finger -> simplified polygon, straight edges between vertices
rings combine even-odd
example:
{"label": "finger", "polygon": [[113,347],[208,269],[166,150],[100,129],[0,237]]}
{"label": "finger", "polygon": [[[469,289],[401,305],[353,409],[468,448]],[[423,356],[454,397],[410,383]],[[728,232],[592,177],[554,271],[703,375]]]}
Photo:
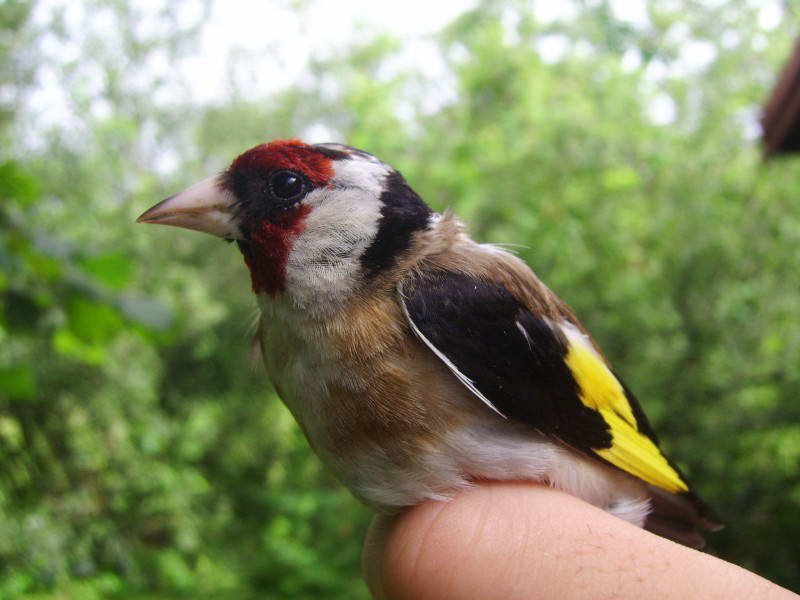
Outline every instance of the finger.
{"label": "finger", "polygon": [[458,495],[449,502],[427,502],[395,517],[378,517],[373,524],[365,546],[364,567],[368,584],[375,597],[388,600],[469,600],[503,598],[509,600],[547,598],[569,599],[608,597],[627,599],[653,598],[667,600],[692,597],[715,598],[798,598],[789,592],[741,568],[650,534],[564,493],[541,486],[519,483],[484,483]]}

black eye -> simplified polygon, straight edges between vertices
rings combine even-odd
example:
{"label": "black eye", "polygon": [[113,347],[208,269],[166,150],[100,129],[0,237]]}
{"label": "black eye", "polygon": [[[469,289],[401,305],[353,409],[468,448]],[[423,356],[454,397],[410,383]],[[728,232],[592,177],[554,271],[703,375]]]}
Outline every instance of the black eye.
{"label": "black eye", "polygon": [[299,174],[295,172],[286,170],[282,170],[272,174],[269,181],[269,187],[272,194],[277,198],[287,200],[294,199],[302,195],[306,188],[304,178]]}

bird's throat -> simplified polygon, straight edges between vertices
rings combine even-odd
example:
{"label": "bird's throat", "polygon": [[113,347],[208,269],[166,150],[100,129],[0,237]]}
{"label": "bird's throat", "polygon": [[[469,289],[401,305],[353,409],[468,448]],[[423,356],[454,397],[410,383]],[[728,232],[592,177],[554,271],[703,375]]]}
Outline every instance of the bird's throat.
{"label": "bird's throat", "polygon": [[273,296],[284,290],[288,257],[295,239],[305,228],[305,219],[312,208],[307,205],[301,205],[284,212],[272,221],[263,221],[246,242],[239,242],[238,246],[250,271],[253,292],[257,294],[264,292]]}

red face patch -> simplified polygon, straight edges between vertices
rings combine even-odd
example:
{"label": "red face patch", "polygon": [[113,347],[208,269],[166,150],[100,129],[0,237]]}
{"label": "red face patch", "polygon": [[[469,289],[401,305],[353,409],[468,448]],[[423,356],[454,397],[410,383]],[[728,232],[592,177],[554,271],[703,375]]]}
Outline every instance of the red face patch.
{"label": "red face patch", "polygon": [[311,210],[311,206],[302,205],[288,211],[273,222],[264,221],[252,234],[249,243],[240,243],[239,247],[250,272],[253,292],[257,294],[265,290],[271,297],[284,290],[287,262],[295,237],[305,229],[305,219]]}
{"label": "red face patch", "polygon": [[[274,217],[256,219],[251,222],[248,242],[240,242],[239,246],[251,274],[253,291],[257,294],[263,291],[272,296],[284,290],[288,257],[295,239],[305,228],[305,220],[311,210],[310,205],[298,204],[292,208],[288,207]],[[326,186],[334,175],[331,159],[312,147],[296,139],[276,141],[253,147],[236,158],[228,169],[228,174],[239,175],[245,179],[282,170],[290,170],[302,173],[315,187]]]}
{"label": "red face patch", "polygon": [[232,163],[229,170],[236,170],[240,168],[264,170],[264,172],[285,169],[298,171],[304,174],[315,186],[322,186],[327,185],[334,173],[331,159],[325,156],[310,146],[296,139],[276,141],[259,145],[245,152],[236,158]]}

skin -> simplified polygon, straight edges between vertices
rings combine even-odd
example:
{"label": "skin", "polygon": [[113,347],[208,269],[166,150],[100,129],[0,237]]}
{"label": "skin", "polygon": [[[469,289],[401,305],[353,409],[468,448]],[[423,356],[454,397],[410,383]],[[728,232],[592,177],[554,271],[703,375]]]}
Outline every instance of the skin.
{"label": "skin", "polygon": [[484,482],[446,502],[429,501],[394,516],[376,516],[364,543],[363,572],[374,598],[382,600],[460,600],[617,599],[621,600],[702,598],[707,599],[755,598],[772,600],[800,597],[744,569],[644,531],[561,491],[534,484]]}

